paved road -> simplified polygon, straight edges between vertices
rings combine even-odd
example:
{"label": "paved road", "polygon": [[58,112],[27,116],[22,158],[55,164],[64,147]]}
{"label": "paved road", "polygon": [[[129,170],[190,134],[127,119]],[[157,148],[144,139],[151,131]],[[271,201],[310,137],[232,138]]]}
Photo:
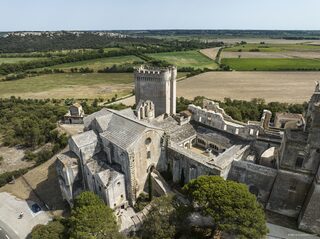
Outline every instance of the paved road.
{"label": "paved road", "polygon": [[0,220],[0,239],[19,239],[19,236],[13,231],[5,224]]}
{"label": "paved road", "polygon": [[267,236],[268,239],[320,239],[318,236],[310,234],[284,227],[270,223],[267,223],[267,227],[269,228],[269,232]]}

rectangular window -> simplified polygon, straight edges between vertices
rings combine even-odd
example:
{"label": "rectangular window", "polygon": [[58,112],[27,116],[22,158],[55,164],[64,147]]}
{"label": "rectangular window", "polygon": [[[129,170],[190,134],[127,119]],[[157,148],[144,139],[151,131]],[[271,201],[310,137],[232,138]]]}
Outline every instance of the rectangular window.
{"label": "rectangular window", "polygon": [[151,159],[151,151],[147,151],[147,159]]}
{"label": "rectangular window", "polygon": [[295,167],[298,168],[302,168],[304,158],[300,156],[298,156],[296,160]]}

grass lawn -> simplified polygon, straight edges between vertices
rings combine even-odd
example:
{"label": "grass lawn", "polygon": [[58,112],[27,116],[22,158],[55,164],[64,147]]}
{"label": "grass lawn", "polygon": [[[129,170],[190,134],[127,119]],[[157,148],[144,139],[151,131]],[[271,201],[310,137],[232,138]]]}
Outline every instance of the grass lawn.
{"label": "grass lawn", "polygon": [[66,98],[70,97],[79,98],[90,98],[103,97],[107,98],[116,94],[120,95],[129,93],[132,89],[133,77],[133,73],[93,73],[89,74],[73,73],[65,73],[61,74],[49,74],[12,81],[0,81],[0,97],[20,96],[24,98]]}
{"label": "grass lawn", "polygon": [[0,64],[5,63],[13,63],[24,62],[40,60],[47,59],[44,57],[7,57],[9,58],[4,57],[0,57]]}
{"label": "grass lawn", "polygon": [[129,63],[139,62],[143,62],[143,60],[135,56],[131,55],[127,56],[111,57],[104,58],[101,58],[83,61],[67,63],[48,67],[45,68],[54,69],[66,69],[75,68],[88,67],[95,70],[96,71],[100,69],[114,65]]}
{"label": "grass lawn", "polygon": [[224,51],[238,52],[240,50],[246,52],[247,52],[253,49],[259,49],[260,52],[278,52],[297,51],[320,51],[320,46],[313,45],[299,44],[244,44],[246,45],[242,45],[226,48],[225,47]]}
{"label": "grass lawn", "polygon": [[212,60],[197,51],[184,51],[180,52],[167,52],[163,53],[147,54],[155,59],[164,60],[178,67],[178,68],[185,67],[191,67],[200,69],[207,68],[214,69],[218,68],[218,65]]}
{"label": "grass lawn", "polygon": [[270,59],[266,58],[266,59],[257,58],[253,59],[247,58],[243,58],[239,59],[235,58],[225,58],[220,62],[223,64],[229,65],[232,69],[240,71],[250,71],[254,70],[261,71],[279,71],[307,69],[308,70],[320,70],[320,60],[314,59]]}

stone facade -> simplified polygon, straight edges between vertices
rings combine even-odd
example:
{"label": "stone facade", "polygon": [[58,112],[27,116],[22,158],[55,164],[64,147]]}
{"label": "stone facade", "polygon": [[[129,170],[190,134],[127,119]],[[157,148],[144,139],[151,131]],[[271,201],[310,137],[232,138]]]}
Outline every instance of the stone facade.
{"label": "stone facade", "polygon": [[[135,112],[129,109],[119,111],[103,109],[84,118],[85,132],[70,138],[69,143],[70,151],[58,157],[57,168],[61,190],[64,198],[72,204],[73,197],[81,190],[89,190],[95,192],[112,208],[117,209],[132,206],[143,191],[148,192],[149,176],[156,191],[164,194],[170,190],[158,172],[170,175],[172,182],[182,185],[201,175],[218,175],[224,178],[246,184],[250,192],[256,195],[257,199],[269,210],[296,219],[300,229],[320,234],[320,143],[320,109],[319,84],[309,103],[309,108],[302,125],[296,128],[278,129],[270,127],[271,112],[264,111],[260,122],[243,123],[234,120],[221,109],[217,103],[206,100],[203,108],[189,104],[188,110],[175,115],[167,100],[173,95],[169,90],[165,92],[164,102],[152,104],[151,99],[141,99],[148,96],[145,92],[149,83],[158,88],[158,80],[169,84],[173,73],[169,70],[147,70],[142,68],[135,73],[137,98],[139,103]],[[160,78],[153,79],[154,74]],[[160,79],[166,75],[166,80]]]}
{"label": "stone facade", "polygon": [[82,107],[79,103],[75,103],[69,107],[69,111],[65,114],[64,119],[64,123],[67,124],[83,124],[83,119],[85,115]]}
{"label": "stone facade", "polygon": [[160,116],[158,115],[165,114],[172,115],[176,113],[176,82],[177,70],[175,67],[161,68],[154,68],[142,66],[136,70],[134,74],[135,82],[135,93],[136,105],[138,105],[141,100],[143,101],[150,100],[154,103],[155,109],[155,116]]}

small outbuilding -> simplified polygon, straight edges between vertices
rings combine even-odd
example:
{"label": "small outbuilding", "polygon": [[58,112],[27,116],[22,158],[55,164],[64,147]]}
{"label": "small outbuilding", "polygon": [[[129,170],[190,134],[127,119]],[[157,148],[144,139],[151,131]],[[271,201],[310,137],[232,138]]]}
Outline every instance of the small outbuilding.
{"label": "small outbuilding", "polygon": [[64,123],[67,124],[83,124],[83,119],[85,115],[82,107],[81,104],[77,103],[75,103],[69,107],[69,109],[68,113],[65,114],[64,119]]}

